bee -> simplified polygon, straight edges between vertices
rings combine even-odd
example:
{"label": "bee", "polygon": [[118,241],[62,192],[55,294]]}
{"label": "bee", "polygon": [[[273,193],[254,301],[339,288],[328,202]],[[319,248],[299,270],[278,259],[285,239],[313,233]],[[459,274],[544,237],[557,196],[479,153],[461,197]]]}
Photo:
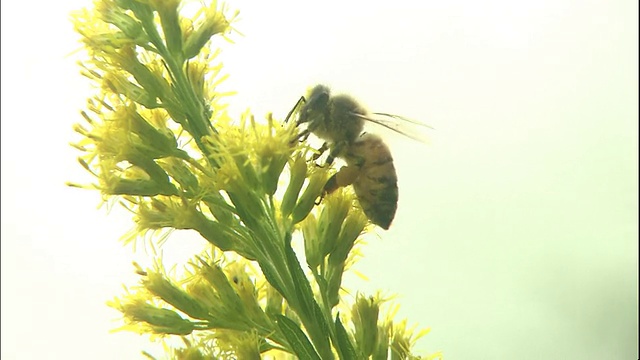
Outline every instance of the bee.
{"label": "bee", "polygon": [[298,135],[298,139],[305,139],[311,133],[325,141],[314,158],[319,158],[325,151],[330,150],[325,162],[330,165],[336,157],[341,159],[347,164],[328,180],[324,188],[324,193],[330,193],[341,187],[352,185],[362,209],[371,222],[388,231],[395,216],[399,196],[396,171],[390,149],[379,136],[364,132],[365,121],[373,122],[420,141],[425,141],[420,132],[403,129],[408,124],[427,126],[398,116],[384,113],[370,113],[352,97],[344,94],[332,96],[328,87],[323,85],[317,85],[310,90],[306,100],[303,96],[286,118],[288,119],[299,106],[297,125],[307,124],[306,128]]}

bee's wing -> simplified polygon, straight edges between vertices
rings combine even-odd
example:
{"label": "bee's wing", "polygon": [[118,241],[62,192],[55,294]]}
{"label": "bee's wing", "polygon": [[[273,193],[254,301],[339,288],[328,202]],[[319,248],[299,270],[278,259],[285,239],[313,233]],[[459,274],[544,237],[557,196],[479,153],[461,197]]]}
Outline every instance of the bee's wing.
{"label": "bee's wing", "polygon": [[355,116],[364,120],[372,122],[404,135],[418,141],[425,143],[429,143],[428,138],[424,132],[424,128],[434,129],[431,126],[396,115],[384,113],[372,113],[370,116],[356,113],[351,113]]}

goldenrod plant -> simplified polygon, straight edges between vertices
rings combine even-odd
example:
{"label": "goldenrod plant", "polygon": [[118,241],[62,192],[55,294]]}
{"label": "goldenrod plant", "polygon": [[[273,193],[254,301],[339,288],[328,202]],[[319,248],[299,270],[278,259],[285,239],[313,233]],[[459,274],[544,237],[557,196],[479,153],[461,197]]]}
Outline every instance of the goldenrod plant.
{"label": "goldenrod plant", "polygon": [[[80,64],[83,74],[100,88],[82,113],[85,122],[74,126],[81,139],[73,145],[82,152],[78,162],[96,178],[92,185],[71,185],[99,190],[105,202],[120,202],[134,214],[135,229],[124,237],[126,243],[164,240],[171,229],[195,230],[204,240],[202,253],[194,255],[180,278],[165,269],[158,257],[151,268],[134,267],[141,278],[140,284],[129,287],[125,294],[108,303],[124,315],[123,329],[151,335],[150,339],[164,341],[167,359],[257,359],[264,358],[337,359],[396,359],[441,358],[439,353],[421,357],[412,354],[413,345],[426,331],[414,332],[405,321],[394,322],[395,308],[384,295],[353,295],[342,288],[342,276],[358,256],[357,247],[363,234],[373,229],[350,188],[343,188],[323,197],[323,187],[335,168],[315,165],[313,149],[304,141],[299,141],[295,121],[275,120],[270,114],[261,122],[248,112],[239,119],[230,119],[223,101],[231,94],[215,91],[223,76],[210,40],[232,35],[234,16],[221,4],[188,3],[202,8],[194,11],[178,0],[95,0],[94,7],[73,13],[72,20],[88,55]],[[303,249],[304,255],[295,253],[294,247]],[[167,341],[176,336],[181,342]]]}

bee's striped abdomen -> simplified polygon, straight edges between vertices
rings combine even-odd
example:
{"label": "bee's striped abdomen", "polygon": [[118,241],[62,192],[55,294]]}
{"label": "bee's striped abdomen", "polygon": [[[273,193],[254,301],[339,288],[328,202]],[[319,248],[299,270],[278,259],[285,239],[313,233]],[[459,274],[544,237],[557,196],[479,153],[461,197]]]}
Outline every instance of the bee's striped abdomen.
{"label": "bee's striped abdomen", "polygon": [[360,168],[360,173],[353,183],[354,189],[363,210],[369,219],[375,224],[387,230],[394,218],[397,208],[398,196],[397,177],[391,153],[380,137],[372,134],[364,134],[350,146],[345,156],[348,166],[356,166]]}

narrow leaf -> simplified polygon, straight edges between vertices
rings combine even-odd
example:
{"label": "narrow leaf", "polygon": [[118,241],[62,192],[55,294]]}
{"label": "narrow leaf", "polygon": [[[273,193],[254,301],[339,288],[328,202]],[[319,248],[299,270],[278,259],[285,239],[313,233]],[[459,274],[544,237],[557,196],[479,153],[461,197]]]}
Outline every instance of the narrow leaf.
{"label": "narrow leaf", "polygon": [[339,313],[336,316],[335,324],[337,335],[337,347],[340,353],[340,359],[350,360],[353,359],[359,359],[359,358],[347,331],[344,327],[340,320]]}
{"label": "narrow leaf", "polygon": [[287,317],[282,315],[276,315],[278,327],[287,340],[292,350],[300,359],[321,360],[320,356],[317,353],[309,340],[305,334],[297,325],[297,324]]}

